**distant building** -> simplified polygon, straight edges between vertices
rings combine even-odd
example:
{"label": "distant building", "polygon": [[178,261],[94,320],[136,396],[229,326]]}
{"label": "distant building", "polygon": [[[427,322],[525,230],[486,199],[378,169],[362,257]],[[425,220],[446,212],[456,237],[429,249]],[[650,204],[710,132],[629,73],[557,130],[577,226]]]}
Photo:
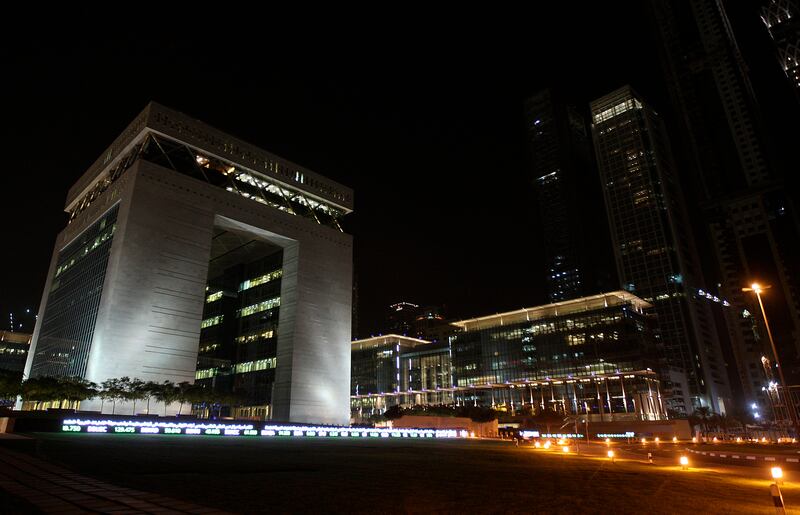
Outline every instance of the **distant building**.
{"label": "distant building", "polygon": [[414,326],[419,310],[419,305],[403,301],[390,305],[387,309],[386,323],[384,327],[385,332],[401,335],[415,335],[415,330]]}
{"label": "distant building", "polygon": [[442,307],[436,306],[421,306],[406,302],[399,302],[388,306],[386,321],[384,325],[383,333],[401,335],[425,340],[436,341],[446,338],[452,331],[452,326],[445,321]]}
{"label": "distant building", "polygon": [[[163,106],[151,102],[71,188],[65,201],[70,222],[57,237],[26,370],[28,376],[78,376],[97,383],[125,376],[148,381],[209,382],[222,393],[234,393],[246,400],[240,415],[304,423],[347,424],[350,363],[352,272],[352,237],[343,233],[339,219],[352,210],[353,194],[351,189]],[[82,409],[101,409],[100,400],[82,402]],[[131,406],[118,403],[115,410],[130,413]]]}
{"label": "distant building", "polygon": [[613,268],[611,254],[601,249],[608,249],[608,231],[604,216],[600,186],[591,153],[591,138],[585,118],[574,106],[567,103],[556,91],[544,90],[526,99],[525,105],[527,142],[531,163],[531,169],[541,223],[541,237],[538,241],[543,248],[545,263],[544,275],[546,280],[549,302],[556,302],[576,298],[608,288],[613,282],[601,272]]}
{"label": "distant building", "polygon": [[767,0],[761,10],[761,18],[767,28],[776,48],[777,56],[779,64],[796,91],[800,99],[800,11],[797,4],[791,0]]}
{"label": "distant building", "polygon": [[685,371],[691,398],[691,406],[676,397],[671,398],[672,409],[689,414],[695,408],[706,405],[716,412],[725,412],[731,398],[725,364],[711,314],[706,305],[693,297],[695,289],[704,285],[694,242],[667,137],[661,118],[635,91],[626,86],[592,102],[593,135],[616,259],[619,278],[624,289],[637,295],[652,304],[658,320],[657,341],[664,350],[668,366]]}
{"label": "distant building", "polygon": [[5,331],[0,329],[0,370],[4,371],[17,372],[22,373],[24,369],[30,346],[32,335],[28,333]]}
{"label": "distant building", "polygon": [[602,419],[658,420],[666,417],[666,405],[657,375],[653,369],[657,362],[657,354],[648,317],[644,312],[650,305],[628,292],[618,291],[504,313],[454,322],[457,332],[445,342],[436,343],[395,335],[352,341],[352,366],[351,403],[355,420],[379,414],[392,405],[444,404],[489,406],[513,412],[527,407],[536,411],[547,408],[567,414],[581,413]]}

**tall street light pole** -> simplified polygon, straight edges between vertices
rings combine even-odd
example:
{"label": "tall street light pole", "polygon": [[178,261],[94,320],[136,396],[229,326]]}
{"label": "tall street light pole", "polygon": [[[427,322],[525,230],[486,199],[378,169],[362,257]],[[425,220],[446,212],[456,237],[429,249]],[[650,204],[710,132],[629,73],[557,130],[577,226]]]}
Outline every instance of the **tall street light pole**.
{"label": "tall street light pole", "polygon": [[783,372],[783,368],[780,363],[778,354],[767,318],[764,306],[760,295],[762,291],[771,287],[770,285],[763,286],[757,283],[753,283],[750,288],[743,288],[742,291],[747,292],[753,291],[756,294],[774,357],[776,366],[778,370],[780,382],[784,389],[784,402],[789,412],[790,419],[795,430],[795,436],[800,437],[800,428],[798,425],[794,404],[792,400],[788,385],[785,380]]}

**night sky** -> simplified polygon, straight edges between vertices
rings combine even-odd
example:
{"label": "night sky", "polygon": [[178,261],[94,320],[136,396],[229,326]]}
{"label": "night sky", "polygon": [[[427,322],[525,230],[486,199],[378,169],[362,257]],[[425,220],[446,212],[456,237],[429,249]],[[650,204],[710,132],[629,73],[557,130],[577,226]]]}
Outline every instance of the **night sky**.
{"label": "night sky", "polygon": [[[3,266],[0,278],[0,327],[7,329],[8,312],[37,311],[55,238],[67,222],[63,207],[67,190],[149,100],[155,100],[355,189],[355,208],[344,224],[355,240],[354,263],[359,286],[360,336],[377,330],[387,305],[400,300],[445,306],[447,316],[468,317],[543,303],[545,298],[536,209],[526,155],[523,104],[525,97],[548,85],[560,88],[587,112],[589,101],[629,82],[658,108],[666,101],[647,24],[634,3],[593,8],[566,2],[563,8],[530,15],[508,11],[503,17],[474,13],[464,20],[452,14],[355,13],[348,24],[329,22],[321,12],[309,19],[260,18],[243,25],[247,13],[228,19],[214,13],[201,18],[147,11],[136,23],[121,20],[84,26],[36,27],[17,26],[1,35],[4,61],[4,169],[2,173]],[[783,80],[755,10],[741,6],[731,14],[745,56],[768,89]],[[360,15],[373,21],[361,25]]]}

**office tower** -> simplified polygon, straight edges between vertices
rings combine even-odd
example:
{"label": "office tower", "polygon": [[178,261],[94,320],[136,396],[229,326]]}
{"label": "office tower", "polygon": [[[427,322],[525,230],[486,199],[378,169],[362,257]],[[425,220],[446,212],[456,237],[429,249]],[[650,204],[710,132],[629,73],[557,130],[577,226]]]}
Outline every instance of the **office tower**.
{"label": "office tower", "polygon": [[796,93],[800,96],[800,10],[795,2],[791,0],[767,0],[761,10],[761,18],[767,28],[776,48],[777,57],[780,66],[793,86]]}
{"label": "office tower", "polygon": [[726,326],[718,332],[728,333],[744,398],[739,403],[742,408],[758,400],[767,381],[761,366],[761,356],[772,357],[757,303],[752,293],[744,293],[740,290],[755,281],[772,285],[764,298],[776,345],[787,381],[794,384],[800,381],[800,284],[800,228],[796,206],[773,158],[776,151],[791,151],[772,147],[739,49],[722,3],[714,0],[651,0],[650,5],[665,80],[674,117],[671,126],[676,157],[679,161],[686,185],[694,185],[694,194],[700,207],[696,215],[706,223],[698,240],[708,287],[731,304],[725,314]]}
{"label": "office tower", "polygon": [[556,91],[544,90],[527,99],[525,103],[525,118],[532,173],[541,223],[541,235],[535,238],[543,248],[545,261],[545,275],[549,302],[555,302],[575,298],[607,288],[612,279],[601,272],[612,268],[612,261],[608,252],[607,231],[604,221],[600,189],[591,155],[590,139],[585,120],[575,107],[564,101]]}
{"label": "office tower", "polygon": [[666,133],[661,118],[628,85],[592,102],[592,131],[619,276],[623,288],[651,303],[658,322],[657,339],[665,354],[667,365],[683,371],[686,375],[690,399],[671,398],[672,408],[689,414],[693,407],[708,406],[715,411],[725,412],[730,396],[725,368],[711,314],[703,301],[694,298],[693,289],[703,282]]}
{"label": "office tower", "polygon": [[[150,103],[70,190],[65,204],[71,220],[57,239],[26,370],[27,376],[79,376],[95,382],[126,376],[154,382],[208,380],[242,390],[253,411],[281,421],[345,424],[348,420],[352,275],[352,238],[341,231],[338,220],[352,209],[352,190],[161,105]],[[90,401],[82,408],[100,408]]]}

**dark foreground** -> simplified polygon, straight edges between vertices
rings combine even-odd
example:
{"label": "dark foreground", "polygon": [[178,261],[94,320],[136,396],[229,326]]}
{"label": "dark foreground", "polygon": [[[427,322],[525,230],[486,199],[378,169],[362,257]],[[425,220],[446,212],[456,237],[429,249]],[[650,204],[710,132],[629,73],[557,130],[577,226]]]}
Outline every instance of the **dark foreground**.
{"label": "dark foreground", "polygon": [[[774,513],[768,487],[769,471],[745,467],[705,468],[683,471],[670,463],[649,466],[631,453],[613,463],[597,457],[564,456],[554,451],[541,451],[497,441],[334,440],[321,438],[281,439],[129,435],[39,434],[38,457],[110,483],[234,512],[337,512],[410,513],[431,512],[460,513],[554,512],[689,513]],[[782,490],[789,512],[800,503],[800,491],[790,474]]]}

